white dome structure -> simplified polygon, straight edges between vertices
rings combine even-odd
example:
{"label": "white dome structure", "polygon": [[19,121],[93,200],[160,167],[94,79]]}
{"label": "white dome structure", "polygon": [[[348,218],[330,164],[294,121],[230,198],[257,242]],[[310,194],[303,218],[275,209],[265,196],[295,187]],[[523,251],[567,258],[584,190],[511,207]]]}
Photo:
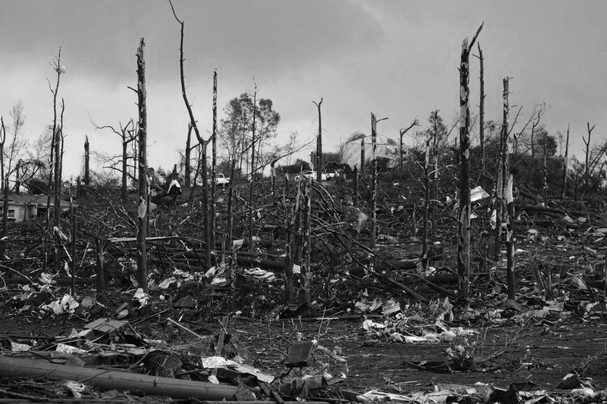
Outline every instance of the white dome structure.
{"label": "white dome structure", "polygon": [[[398,159],[398,143],[391,139],[381,136],[377,136],[377,143],[376,154],[378,158],[382,157],[390,159],[390,167],[394,166]],[[342,162],[349,164],[352,168],[356,167],[360,170],[361,150],[361,140],[359,139],[346,143],[343,148]],[[364,139],[365,149],[365,161],[370,161],[372,156],[372,145],[370,136],[366,136]]]}

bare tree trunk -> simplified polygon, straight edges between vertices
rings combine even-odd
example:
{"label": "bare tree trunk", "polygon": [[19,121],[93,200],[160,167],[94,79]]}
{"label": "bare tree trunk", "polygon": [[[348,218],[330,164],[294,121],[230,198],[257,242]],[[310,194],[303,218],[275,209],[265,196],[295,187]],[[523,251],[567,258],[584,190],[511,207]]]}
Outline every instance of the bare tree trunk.
{"label": "bare tree trunk", "polygon": [[471,211],[470,200],[470,137],[469,133],[470,121],[469,98],[469,59],[470,51],[483,26],[482,23],[469,45],[467,38],[463,41],[462,46],[460,68],[460,110],[461,114],[460,119],[460,150],[459,211],[458,252],[457,258],[460,295],[462,300],[467,304],[469,299],[470,255],[470,215]]}
{"label": "bare tree trunk", "polygon": [[208,141],[201,144],[201,151],[200,155],[201,163],[202,195],[203,203],[202,207],[203,211],[204,233],[205,237],[205,263],[207,268],[211,268],[211,231],[209,209],[209,194],[207,152]]}
{"label": "bare tree trunk", "polygon": [[376,130],[377,122],[375,115],[371,112],[371,138],[372,144],[371,155],[372,163],[371,186],[371,208],[372,228],[370,244],[371,249],[375,248],[377,233],[377,215],[376,211],[377,197],[377,160],[376,156],[377,138],[377,134]]}
{"label": "bare tree trunk", "polygon": [[405,128],[401,128],[399,132],[399,169],[402,170],[403,168],[403,137],[411,128],[415,126],[419,126],[419,121],[418,123],[417,117],[410,125],[409,127]]}
{"label": "bare tree trunk", "polygon": [[180,80],[182,92],[182,97],[186,106],[192,127],[200,144],[200,156],[202,176],[202,202],[203,218],[205,241],[205,263],[208,269],[211,267],[211,236],[210,232],[208,183],[207,162],[207,146],[211,139],[205,141],[202,137],[193,114],[192,108],[188,100],[185,88],[184,61],[183,53],[184,31],[184,22],[178,18],[174,9],[172,2],[169,0],[174,17],[180,25]]}
{"label": "bare tree trunk", "polygon": [[100,236],[97,236],[94,238],[95,242],[96,268],[96,293],[98,297],[105,297],[106,284],[105,280],[104,257],[104,241],[101,240]]}
{"label": "bare tree trunk", "polygon": [[19,159],[17,163],[16,170],[15,190],[15,194],[19,195],[20,194],[21,176],[22,170],[21,172],[24,163],[22,159]]}
{"label": "bare tree trunk", "polygon": [[377,120],[374,114],[371,112],[371,127],[372,149],[372,164],[371,203],[372,225],[371,245],[371,249],[375,248],[378,233],[377,220],[377,199],[378,177],[377,150],[377,123],[388,118],[384,118]]}
{"label": "bare tree trunk", "polygon": [[[76,211],[72,195],[70,198],[70,208],[71,230],[71,291],[72,298],[76,296],[75,291],[76,267],[76,254],[77,232],[77,228]],[[70,192],[73,194],[73,187]]]}
{"label": "bare tree trunk", "polygon": [[582,138],[585,145],[585,155],[584,178],[584,183],[585,191],[582,192],[588,192],[589,188],[590,180],[590,153],[591,135],[596,125],[593,125],[591,128],[589,122],[587,122],[587,127],[588,137],[587,139],[583,137]]}
{"label": "bare tree trunk", "polygon": [[304,241],[303,246],[305,250],[305,259],[302,266],[303,288],[303,298],[301,303],[309,307],[311,303],[311,252],[312,248],[311,225],[311,194],[312,178],[308,178],[307,181],[300,181],[305,183],[303,193],[303,203],[304,207],[303,216],[303,235]]}
{"label": "bare tree trunk", "polygon": [[61,124],[61,143],[58,162],[59,160],[59,198],[61,198],[63,187],[63,162],[64,154],[65,136],[63,132],[64,122],[63,124],[64,111],[65,107],[63,97],[62,101]]}
{"label": "bare tree trunk", "polygon": [[3,197],[2,227],[2,231],[0,234],[0,261],[3,261],[5,256],[8,230],[8,211],[9,207],[8,198],[8,173],[5,179],[4,154],[4,147],[6,139],[6,130],[3,119],[0,117],[1,124],[0,131],[0,179],[2,187]]}
{"label": "bare tree trunk", "polygon": [[313,103],[317,106],[318,112],[318,125],[319,123],[317,139],[315,170],[316,168],[317,180],[320,184],[322,177],[322,132],[321,109],[321,105],[323,101],[323,97],[321,97],[320,101],[317,103],[313,101]]}
{"label": "bare tree trunk", "polygon": [[[61,151],[63,147],[63,132],[62,134],[63,125],[64,103],[62,97],[62,108],[60,116],[60,127],[59,125],[55,145],[55,164],[53,184],[54,183],[53,189],[54,203],[54,225],[59,231],[60,227],[61,205],[61,198],[60,200],[62,186],[61,181],[62,154]],[[54,256],[55,272],[58,273],[61,268],[59,257],[59,250],[57,246],[54,249]]]}
{"label": "bare tree trunk", "polygon": [[506,210],[507,214],[506,219],[506,237],[507,259],[507,282],[508,298],[512,300],[516,299],[516,281],[514,267],[514,236],[513,238],[514,230],[514,210],[513,187],[514,178],[513,174],[509,171],[505,190]]}
{"label": "bare tree trunk", "polygon": [[236,156],[233,156],[233,159],[231,163],[230,178],[230,182],[228,186],[227,220],[225,233],[226,237],[224,241],[224,249],[231,252],[231,259],[230,264],[231,268],[235,263],[236,259],[236,254],[235,250],[233,246],[233,229],[234,223],[233,219],[234,215],[233,208],[233,200],[234,188],[232,182],[234,177],[236,164],[237,163]]}
{"label": "bare tree trunk", "polygon": [[360,176],[361,180],[364,180],[365,176],[365,148],[364,137],[361,137],[361,145],[360,164]]}
{"label": "bare tree trunk", "polygon": [[[134,187],[134,183],[135,179],[138,179],[138,169],[139,165],[138,158],[139,154],[138,149],[138,142],[134,140],[133,145],[133,172],[132,176],[133,180],[132,183]],[[137,136],[135,135],[134,139],[136,140]],[[137,127],[137,131],[138,133],[138,129]]]}
{"label": "bare tree trunk", "polygon": [[[60,123],[55,144],[55,148],[54,152],[55,154],[54,185],[53,190],[54,188],[54,223],[56,227],[59,227],[61,207],[60,203],[61,189],[61,152],[63,140],[63,125],[64,103],[62,97],[62,106],[60,116]],[[59,270],[59,263],[56,259],[56,269]]]}
{"label": "bare tree trunk", "polygon": [[147,275],[147,249],[146,240],[147,236],[148,198],[147,163],[147,158],[146,154],[147,146],[147,112],[146,101],[145,70],[144,49],[145,43],[144,38],[141,38],[139,47],[137,51],[137,71],[138,83],[137,87],[138,103],[138,114],[139,118],[138,125],[139,176],[138,191],[139,196],[138,219],[137,246],[137,276],[138,286],[147,292],[148,288]]}
{"label": "bare tree trunk", "polygon": [[481,174],[484,174],[486,172],[485,147],[484,124],[484,102],[486,95],[485,96],[484,79],[484,59],[482,50],[479,42],[477,45],[479,56],[478,56],[480,63],[480,89],[479,112],[479,135],[480,143],[481,165]]}
{"label": "bare tree trunk", "polygon": [[[270,162],[271,183],[271,195],[273,196],[275,195],[276,181],[276,170],[275,166],[277,162],[275,159]],[[275,205],[276,201],[274,198],[274,203]]]}
{"label": "bare tree trunk", "polygon": [[547,204],[548,200],[548,184],[547,175],[548,177],[547,170],[547,136],[548,135],[544,136],[543,152],[542,159],[542,176],[544,200]]}
{"label": "bare tree trunk", "polygon": [[435,118],[434,121],[434,125],[433,144],[431,150],[433,160],[432,181],[431,210],[431,227],[434,232],[434,225],[436,221],[436,207],[438,188],[438,167],[439,163],[438,158],[438,127],[437,123],[439,110],[435,110],[434,113]]}
{"label": "bare tree trunk", "polygon": [[534,122],[532,125],[530,141],[531,141],[531,154],[533,160],[535,157],[535,138],[534,140],[535,129],[537,126],[539,122],[539,118],[538,117],[538,122]]}
{"label": "bare tree trunk", "polygon": [[359,189],[358,191],[359,185],[359,178],[358,171],[357,167],[354,167],[353,174],[353,205],[358,208],[359,202]]}
{"label": "bare tree trunk", "polygon": [[85,156],[84,179],[84,185],[89,186],[90,184],[90,146],[88,136],[86,136],[84,147]]}
{"label": "bare tree trunk", "polygon": [[506,269],[508,294],[508,299],[514,299],[515,295],[514,256],[513,227],[514,212],[513,193],[513,176],[510,171],[508,139],[509,131],[509,78],[503,78],[503,118],[501,138],[502,150],[501,156],[502,192],[505,204],[505,210],[502,206],[503,215],[496,224],[501,228],[503,222],[506,224],[506,233],[505,238],[507,265]]}
{"label": "bare tree trunk", "polygon": [[568,125],[567,133],[566,138],[565,151],[563,167],[562,182],[561,194],[561,198],[565,198],[566,196],[567,181],[568,161],[569,144],[570,126]]}
{"label": "bare tree trunk", "polygon": [[248,228],[249,248],[252,252],[254,247],[253,224],[253,194],[255,179],[254,175],[255,173],[255,152],[256,111],[256,105],[257,87],[255,83],[255,90],[253,100],[253,120],[252,127],[251,150],[251,167],[249,189],[248,214]]}
{"label": "bare tree trunk", "polygon": [[[503,176],[502,163],[504,150],[503,149],[503,137],[500,133],[499,152],[496,160],[497,165],[495,186],[494,209],[495,218],[494,241],[494,245],[493,258],[496,263],[499,259],[501,248],[502,223],[503,209]],[[508,102],[505,98],[503,102]]]}
{"label": "bare tree trunk", "polygon": [[[286,266],[284,272],[285,296],[284,294],[285,304],[289,305],[292,301],[293,295],[293,268],[295,264],[293,247],[294,247],[293,239],[294,235],[293,228],[294,225],[292,220],[289,220],[288,215],[285,215],[286,227],[287,231],[286,248],[286,253],[287,259]],[[299,182],[295,185],[299,188]],[[297,213],[293,212],[293,216]]]}
{"label": "bare tree trunk", "polygon": [[403,168],[403,140],[404,130],[402,127],[399,132],[399,170],[402,170]]}
{"label": "bare tree trunk", "polygon": [[122,139],[122,170],[121,193],[121,200],[125,203],[128,197],[127,187],[128,167],[128,143],[124,137]]}
{"label": "bare tree trunk", "polygon": [[285,269],[285,303],[288,305],[293,302],[294,276],[294,265],[301,260],[302,254],[301,248],[303,244],[300,242],[301,236],[301,211],[302,188],[304,185],[305,181],[298,181],[296,184],[296,195],[294,204],[292,208],[292,212],[290,220],[288,214],[285,214],[285,219],[287,222],[287,242],[286,246],[287,254],[287,266]]}
{"label": "bare tree trunk", "polygon": [[184,187],[190,187],[191,183],[191,149],[192,151],[191,142],[191,137],[192,127],[191,123],[188,123],[188,131],[185,150],[184,163]]}
{"label": "bare tree trunk", "polygon": [[55,88],[51,90],[53,97],[53,117],[52,136],[50,148],[49,175],[47,182],[48,194],[47,193],[46,216],[45,224],[46,230],[43,239],[44,260],[43,263],[43,272],[47,270],[48,264],[48,241],[51,234],[51,201],[53,189],[53,184],[55,164],[55,149],[58,135],[57,130],[57,98],[61,75],[63,72],[61,64],[61,48],[59,48],[58,55],[55,61],[52,65],[57,74],[57,78]]}
{"label": "bare tree trunk", "polygon": [[212,112],[213,116],[212,139],[212,157],[211,180],[211,194],[210,225],[211,229],[210,231],[211,237],[209,241],[213,249],[216,247],[216,204],[216,176],[217,154],[217,71],[214,69],[213,78],[213,105]]}
{"label": "bare tree trunk", "polygon": [[431,135],[429,134],[426,141],[426,147],[424,165],[424,199],[423,222],[423,226],[422,233],[423,231],[422,248],[422,260],[424,264],[424,267],[427,266],[428,252],[429,225],[430,196],[430,165],[431,143]]}

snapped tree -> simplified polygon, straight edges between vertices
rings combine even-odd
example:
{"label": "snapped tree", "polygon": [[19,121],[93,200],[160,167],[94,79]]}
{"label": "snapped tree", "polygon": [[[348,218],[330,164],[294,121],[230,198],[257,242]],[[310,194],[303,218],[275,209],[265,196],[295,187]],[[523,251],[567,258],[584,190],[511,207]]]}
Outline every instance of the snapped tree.
{"label": "snapped tree", "polygon": [[[119,137],[121,141],[122,153],[117,162],[121,166],[119,168],[112,162],[117,159],[111,156],[108,160],[108,164],[104,165],[104,167],[119,171],[121,175],[121,198],[124,203],[127,199],[127,188],[129,160],[134,160],[137,158],[133,155],[129,155],[128,150],[128,144],[137,140],[133,120],[131,119],[125,126],[119,121],[119,131],[110,125],[99,126],[94,123],[93,124],[97,130],[109,129]],[[88,136],[85,146],[85,152],[88,152]],[[85,178],[88,176],[88,168],[86,169]],[[84,184],[87,184],[86,179]],[[88,165],[88,159],[86,159],[87,163]]]}
{"label": "snapped tree", "polygon": [[[59,153],[60,149],[59,145],[61,137],[58,129],[62,126],[62,121],[58,122],[57,105],[57,100],[61,76],[65,71],[65,67],[61,63],[61,46],[56,57],[50,64],[56,74],[56,80],[54,89],[49,83],[49,88],[53,97],[53,114],[52,135],[50,147],[50,161],[49,165],[50,169],[47,184],[47,196],[45,230],[45,234],[43,238],[43,248],[45,257],[43,264],[43,271],[46,271],[48,263],[48,241],[51,234],[51,198],[57,203],[60,190],[59,171],[60,158]],[[57,228],[59,219],[58,214],[58,206],[55,206],[55,224]],[[58,270],[59,261],[55,258],[56,270]],[[64,116],[62,111],[61,116]]]}
{"label": "snapped tree", "polygon": [[146,293],[148,289],[147,282],[147,250],[146,241],[147,235],[148,199],[147,155],[147,118],[144,51],[145,43],[144,38],[141,38],[139,47],[137,51],[137,75],[138,119],[138,142],[139,156],[138,161],[139,165],[138,194],[139,198],[137,224],[137,278],[139,287]]}
{"label": "snapped tree", "polygon": [[184,21],[179,19],[171,1],[169,0],[174,17],[180,26],[180,57],[179,61],[180,65],[180,80],[182,95],[189,117],[190,121],[200,145],[200,155],[199,162],[201,163],[202,189],[203,230],[205,241],[204,260],[207,268],[211,268],[211,230],[209,214],[209,190],[207,164],[207,150],[208,144],[212,141],[212,137],[206,140],[202,138],[193,113],[191,105],[188,99],[185,87],[184,60],[184,53],[183,49],[184,37]]}
{"label": "snapped tree", "polygon": [[317,106],[318,114],[318,130],[317,139],[316,154],[316,158],[315,167],[317,176],[316,180],[321,183],[322,175],[322,166],[323,162],[322,155],[322,126],[321,111],[321,107],[323,100],[322,96],[318,103],[314,101],[312,102]]}
{"label": "snapped tree", "polygon": [[399,169],[402,170],[403,168],[403,136],[411,129],[415,126],[419,126],[419,122],[416,117],[413,122],[406,128],[401,128],[399,132]]}
{"label": "snapped tree", "polygon": [[460,65],[460,104],[460,149],[459,208],[459,222],[457,260],[460,296],[463,302],[467,304],[469,296],[470,254],[470,214],[471,210],[470,201],[470,121],[469,98],[469,57],[471,49],[479,34],[484,24],[481,24],[471,42],[469,44],[467,38],[463,40],[462,45]]}

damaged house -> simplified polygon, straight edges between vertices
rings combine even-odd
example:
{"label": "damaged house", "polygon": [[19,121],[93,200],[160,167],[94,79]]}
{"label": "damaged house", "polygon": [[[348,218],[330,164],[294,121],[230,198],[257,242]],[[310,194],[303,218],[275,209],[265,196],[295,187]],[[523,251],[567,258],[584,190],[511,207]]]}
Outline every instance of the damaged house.
{"label": "damaged house", "polygon": [[[46,214],[47,208],[47,195],[30,195],[20,194],[18,195],[9,195],[8,208],[8,217],[9,221],[22,222],[33,220],[38,217],[42,217]],[[67,212],[70,208],[70,202],[64,200],[60,200],[60,207],[62,212]],[[0,202],[0,218],[3,213],[3,203]],[[54,201],[51,197],[50,208],[54,209]]]}

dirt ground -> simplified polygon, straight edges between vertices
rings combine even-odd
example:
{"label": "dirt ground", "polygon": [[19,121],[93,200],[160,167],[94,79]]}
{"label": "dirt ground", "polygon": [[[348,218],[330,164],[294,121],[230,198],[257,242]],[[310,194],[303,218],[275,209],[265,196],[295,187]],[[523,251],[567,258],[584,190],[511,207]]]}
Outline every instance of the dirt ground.
{"label": "dirt ground", "polygon": [[[332,403],[367,402],[356,396],[372,390],[400,395],[400,402],[416,393],[445,389],[446,385],[472,386],[481,383],[529,394],[546,391],[545,401],[599,403],[607,396],[607,313],[605,294],[606,225],[604,233],[589,225],[557,223],[529,234],[530,225],[519,225],[516,230],[517,302],[506,300],[504,261],[481,268],[478,261],[473,262],[470,307],[453,307],[457,282],[455,271],[456,242],[451,219],[444,219],[435,236],[441,243],[428,267],[376,267],[375,277],[361,265],[332,261],[313,279],[314,308],[304,312],[290,312],[281,305],[284,299],[282,276],[277,272],[275,281],[251,277],[239,267],[235,289],[211,287],[211,278],[152,290],[149,303],[138,308],[133,299],[132,273],[108,266],[111,279],[107,292],[89,309],[55,315],[40,308],[69,294],[69,280],[63,279],[47,287],[38,280],[42,273],[24,257],[19,263],[27,279],[9,268],[1,273],[5,285],[0,291],[0,345],[3,355],[11,355],[11,342],[37,344],[37,349],[54,350],[54,337],[83,329],[84,325],[98,318],[117,318],[124,309],[129,309],[123,320],[149,340],[163,341],[170,350],[186,350],[197,344],[197,336],[171,324],[170,318],[203,338],[219,336],[221,319],[227,317],[230,340],[222,354],[242,357],[246,363],[282,380],[324,375],[329,384],[307,394],[306,399]],[[32,402],[31,397],[70,403],[64,390],[62,395],[42,393],[49,388],[59,390],[56,383],[6,379],[0,379],[0,402],[15,402],[15,392],[29,397],[19,402]],[[396,234],[377,242],[381,255],[395,262],[408,263],[420,255],[418,237]],[[314,341],[315,347],[306,366],[289,370],[285,364],[290,350],[299,341]],[[91,262],[76,285],[78,303],[96,295],[90,275],[95,264]],[[415,342],[402,342],[407,339],[464,329],[470,333]],[[174,266],[163,263],[153,275],[156,285],[173,275]],[[112,402],[179,402],[168,399],[130,395]],[[478,257],[492,249],[475,236],[474,255]],[[598,396],[582,398],[571,390],[589,386]],[[577,375],[577,384],[564,385],[561,379],[571,372]],[[403,285],[429,300],[422,302],[404,290]],[[26,285],[30,285],[36,292],[21,300]],[[397,309],[382,315],[386,305]],[[474,402],[461,397],[458,402]],[[431,280],[438,290],[424,281]]]}
{"label": "dirt ground", "polygon": [[[298,376],[330,373],[339,381],[332,386],[330,398],[334,400],[373,390],[404,395],[416,392],[428,392],[441,385],[450,384],[471,386],[478,382],[506,388],[515,382],[521,390],[545,390],[553,396],[567,395],[570,389],[558,388],[564,375],[575,371],[597,390],[607,389],[607,351],[605,347],[607,327],[602,316],[598,315],[590,319],[557,315],[542,319],[529,319],[517,325],[508,320],[502,326],[490,324],[486,327],[472,326],[476,334],[446,342],[430,343],[400,343],[387,340],[363,329],[364,316],[350,315],[314,319],[296,318],[270,321],[231,316],[228,326],[234,350],[261,371],[278,376]],[[55,336],[69,329],[81,329],[85,321],[74,316],[44,317],[40,319],[7,311],[5,303],[2,317],[3,325],[0,340],[26,341],[28,336]],[[150,337],[163,339],[175,345],[188,344],[197,339],[186,331],[168,326],[164,319],[176,312],[157,315],[143,321],[136,317],[131,320],[135,328]],[[284,363],[290,347],[298,340],[311,340],[344,358],[346,363],[333,361],[329,356],[314,350],[308,366],[289,371]],[[452,361],[445,351],[458,345],[464,345],[473,358],[475,364],[468,369],[454,370]],[[184,325],[198,333],[211,336],[220,332],[218,321],[198,319],[184,315]],[[12,381],[0,381],[0,390],[10,388]],[[381,316],[369,316],[373,321],[382,322]]]}
{"label": "dirt ground", "polygon": [[[410,364],[424,362],[449,362],[445,350],[463,341],[411,344],[380,341],[362,329],[362,317],[343,320],[294,321],[254,322],[233,319],[232,331],[255,358],[256,365],[274,374],[283,374],[286,369],[282,364],[288,348],[284,341],[291,341],[297,332],[310,339],[316,339],[318,344],[331,349],[338,347],[347,361],[347,377],[336,384],[343,389],[361,393],[373,389],[404,394],[413,391],[431,390],[436,383],[470,385],[478,382],[487,383],[506,388],[513,383],[528,383],[528,388],[556,391],[561,379],[568,373],[586,367],[597,389],[607,389],[607,373],[603,368],[607,353],[605,349],[607,325],[601,324],[581,323],[577,320],[531,322],[521,326],[490,327],[467,340],[476,344],[475,354],[480,362],[496,354],[501,354],[483,363],[479,368],[466,371],[442,371],[422,370]],[[340,372],[345,368],[337,363],[337,369],[329,364],[328,372]],[[323,362],[322,356],[319,361],[313,361],[310,367],[320,366],[318,362]]]}

